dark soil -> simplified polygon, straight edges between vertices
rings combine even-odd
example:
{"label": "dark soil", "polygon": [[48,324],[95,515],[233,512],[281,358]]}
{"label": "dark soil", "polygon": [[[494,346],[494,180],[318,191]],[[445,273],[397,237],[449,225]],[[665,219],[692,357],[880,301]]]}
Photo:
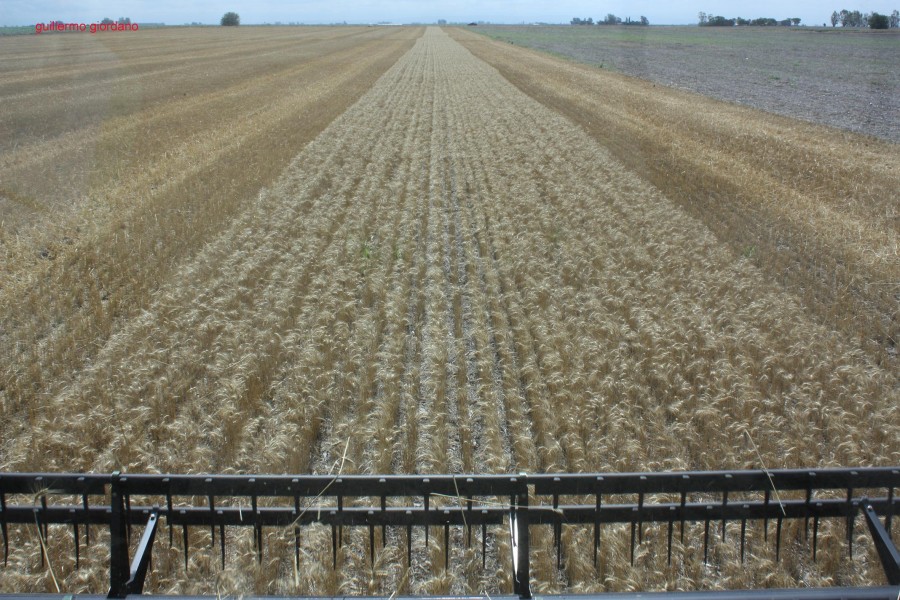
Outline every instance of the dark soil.
{"label": "dark soil", "polygon": [[478,28],[492,37],[571,58],[577,61],[771,112],[874,136],[894,142],[900,142],[900,39],[900,32],[848,31],[806,28],[592,27],[504,27]]}

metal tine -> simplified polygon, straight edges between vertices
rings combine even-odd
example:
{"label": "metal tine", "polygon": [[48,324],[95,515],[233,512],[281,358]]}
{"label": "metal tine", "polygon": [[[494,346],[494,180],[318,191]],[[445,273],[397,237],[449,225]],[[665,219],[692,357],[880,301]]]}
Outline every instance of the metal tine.
{"label": "metal tine", "polygon": [[[294,529],[295,555],[295,568],[296,572],[299,572],[300,554],[299,548],[300,530],[299,526],[295,524]],[[298,514],[296,510],[295,510],[293,514],[296,521]]]}
{"label": "metal tine", "polygon": [[[49,525],[45,520],[42,525],[43,535],[45,546],[48,542],[48,529]],[[41,500],[42,514],[45,514],[47,509],[47,502],[46,495],[42,495]]]}
{"label": "metal tine", "polygon": [[369,525],[370,558],[373,569],[375,562],[375,553],[374,530],[374,525],[371,520],[374,514],[374,512],[370,510],[368,514],[370,518]]}
{"label": "metal tine", "polygon": [[[150,555],[147,560],[148,572],[152,572],[153,567],[152,550],[152,546],[150,549]],[[159,505],[154,505],[154,509],[156,512],[157,524],[158,522]],[[148,512],[148,525],[151,516]],[[140,545],[140,540],[139,543]]]}
{"label": "metal tine", "polygon": [[[643,543],[643,534],[642,519],[643,515],[644,493],[640,491],[639,495],[638,506],[638,535],[639,543]],[[641,481],[646,481],[646,476],[640,476]]]}
{"label": "metal tine", "polygon": [[[224,523],[221,519],[219,524],[220,532],[220,543],[221,557],[222,569],[225,570],[225,527]],[[217,515],[221,517],[223,514],[223,510],[217,510]]]}
{"label": "metal tine", "polygon": [[[807,513],[803,518],[803,537],[804,541],[809,542],[809,507],[812,501],[812,483],[811,480],[809,485],[806,489],[806,506],[803,510]],[[815,473],[810,473],[810,478],[815,477]]]}
{"label": "metal tine", "polygon": [[131,521],[130,517],[131,513],[130,496],[129,494],[124,494],[125,505],[126,523],[127,523],[126,530],[126,543],[130,545],[132,529]]}
{"label": "metal tine", "polygon": [[300,530],[299,526],[295,526],[294,530],[295,552],[295,567],[299,573],[300,555],[299,546],[300,534]]}
{"label": "metal tine", "polygon": [[[632,519],[631,526],[631,566],[635,565],[634,564],[635,550],[635,537],[636,521]],[[632,511],[635,512],[639,512],[637,508],[633,508]]]}
{"label": "metal tine", "polygon": [[[708,517],[705,519],[704,534],[704,564],[708,564],[708,554],[709,538],[710,520]],[[707,505],[707,514],[712,511],[712,506]]]}
{"label": "metal tine", "polygon": [[[188,531],[186,523],[185,525],[182,525],[183,538],[184,550],[184,555],[185,571],[189,570],[188,569],[188,555],[189,551],[188,538]],[[186,514],[184,510],[180,510],[182,515]]]}
{"label": "metal tine", "polygon": [[[382,548],[384,549],[386,545],[386,526],[382,524],[381,531],[382,535],[381,539],[382,543]],[[386,512],[386,498],[383,494],[381,497],[381,508],[382,512]]]}
{"label": "metal tine", "polygon": [[[445,571],[449,571],[449,524],[445,523],[444,530],[444,544],[445,566]],[[449,511],[445,511],[445,515],[449,516]]]}
{"label": "metal tine", "polygon": [[768,509],[770,501],[770,495],[771,493],[769,489],[766,488],[764,498],[765,511],[764,522],[764,542],[768,543]]}
{"label": "metal tine", "polygon": [[[472,531],[472,520],[473,519],[469,518],[467,524],[467,548],[471,547]],[[470,518],[473,513],[473,496],[466,496],[467,507],[466,509],[470,515]],[[472,480],[468,478],[467,482],[471,482]]]}
{"label": "metal tine", "polygon": [[673,525],[674,521],[672,517],[672,513],[677,509],[673,506],[674,507],[670,507],[670,518],[668,522],[667,559],[667,564],[671,565],[672,546],[673,532]]}
{"label": "metal tine", "polygon": [[[893,512],[893,506],[894,490],[893,486],[888,488],[888,502],[887,513],[885,517],[885,528],[889,535],[891,533],[891,528]],[[894,473],[898,473],[895,470]]]}
{"label": "metal tine", "polygon": [[78,525],[77,516],[75,509],[70,509],[69,513],[73,515],[72,521],[73,529],[73,536],[75,548],[76,569],[80,568],[80,552],[79,529]]}
{"label": "metal tine", "polygon": [[[166,499],[167,501],[167,519],[169,535],[169,546],[172,547],[173,543],[173,529],[171,517],[173,508],[172,496],[167,487]],[[162,482],[168,485],[171,479],[168,478],[164,478]]]}
{"label": "metal tine", "polygon": [[[722,500],[723,514],[727,508],[728,498],[728,489],[726,488],[723,493],[723,502]],[[726,520],[723,516],[722,525],[721,538],[724,543],[726,536]],[[724,475],[726,482],[730,482],[733,477],[729,472]]]}
{"label": "metal tine", "polygon": [[779,560],[780,555],[781,535],[783,518],[779,515],[777,519],[776,536],[776,564]]}
{"label": "metal tine", "polygon": [[[819,526],[819,515],[815,514],[813,521],[813,542],[812,553],[813,561],[816,562],[817,552],[817,537]],[[817,508],[821,507],[821,503],[817,503]]]}
{"label": "metal tine", "polygon": [[[343,537],[343,527],[342,523],[338,526],[337,535],[337,541],[338,547],[342,547]],[[343,509],[343,496],[339,494],[337,498],[338,506],[338,513],[342,513]]]}
{"label": "metal tine", "polygon": [[0,532],[2,532],[4,548],[4,566],[8,566],[9,543],[6,516],[6,502],[4,493],[0,493]]}
{"label": "metal tine", "polygon": [[[854,501],[851,506],[847,520],[847,536],[849,557],[852,559],[853,555],[853,531],[855,524],[856,513],[858,506],[858,502]],[[848,491],[848,496],[851,494]]]}
{"label": "metal tine", "polygon": [[[300,502],[299,495],[294,494],[294,510],[293,514],[295,525],[294,529],[295,541],[295,567],[298,573],[299,571],[299,543],[300,529],[297,523],[300,513]],[[298,479],[293,479],[291,483],[297,483]]]}
{"label": "metal tine", "polygon": [[557,559],[557,570],[561,569],[561,536],[562,526],[561,521],[554,526],[557,528],[556,537]]}
{"label": "metal tine", "polygon": [[258,564],[262,564],[263,544],[262,526],[258,524],[256,527],[257,539],[257,552]]}
{"label": "metal tine", "polygon": [[[427,524],[428,510],[429,512],[430,495],[429,493],[425,493],[424,498],[424,504],[425,518]],[[429,541],[429,536],[430,528],[426,523],[425,530],[425,544],[426,552],[428,547]]]}
{"label": "metal tine", "polygon": [[[743,565],[745,553],[745,551],[746,524],[747,522],[746,518],[742,518],[741,523],[741,529],[740,552],[741,562]],[[746,510],[750,509],[748,505],[744,504],[743,507]]]}
{"label": "metal tine", "polygon": [[[215,548],[215,528],[214,521],[210,523],[211,535],[211,548]],[[211,513],[215,513],[215,502],[213,494],[209,494],[208,499],[210,511]],[[205,478],[205,484],[211,485],[213,479],[209,478]]]}
{"label": "metal tine", "polygon": [[258,499],[256,493],[251,496],[252,512],[253,512],[254,532],[255,542],[257,553],[258,563],[261,564],[262,560],[262,534],[258,511]]}
{"label": "metal tine", "polygon": [[90,522],[88,517],[89,511],[89,507],[88,498],[87,494],[82,494],[82,503],[84,511],[85,521],[85,535],[86,545],[90,547]]}
{"label": "metal tine", "polygon": [[[721,539],[723,543],[726,539],[726,519],[723,517],[721,524]],[[728,497],[728,490],[726,489],[723,493],[722,506],[724,514],[727,509]],[[726,475],[726,478],[730,478],[730,475]]]}
{"label": "metal tine", "polygon": [[810,508],[813,492],[812,485],[816,474],[810,471],[809,476],[810,480],[806,492],[806,500],[804,524],[804,538],[808,543],[809,537],[809,530]]}
{"label": "metal tine", "polygon": [[[411,569],[411,563],[412,541],[412,525],[407,525],[406,529],[407,553],[407,565],[408,569]],[[411,517],[412,513],[412,510],[406,510],[406,516]]]}
{"label": "metal tine", "polygon": [[[557,569],[561,569],[561,519],[557,513],[554,517],[554,522],[553,526],[554,530],[554,542],[557,552]],[[559,506],[559,495],[554,493],[553,496],[553,509],[557,510]]]}
{"label": "metal tine", "polygon": [[600,514],[602,503],[601,494],[597,493],[596,496],[596,507],[594,525],[594,549],[593,564],[596,569],[600,540]]}
{"label": "metal tine", "polygon": [[[42,522],[41,515],[41,509],[37,507],[33,507],[33,511],[38,531],[39,536],[43,536],[42,545],[46,542],[43,541],[46,540],[46,535],[43,534],[44,530],[44,526]],[[40,552],[41,562],[41,568],[45,567],[44,566],[44,554],[46,554],[42,551]],[[46,502],[42,496],[42,505],[46,507]]]}
{"label": "metal tine", "polygon": [[337,555],[337,527],[334,525],[331,526],[332,532],[332,543],[333,565],[333,569],[336,569]]}
{"label": "metal tine", "polygon": [[[484,521],[481,526],[482,536],[482,564],[483,570],[486,566],[486,543],[487,527]],[[486,514],[487,511],[483,510],[483,514]]]}

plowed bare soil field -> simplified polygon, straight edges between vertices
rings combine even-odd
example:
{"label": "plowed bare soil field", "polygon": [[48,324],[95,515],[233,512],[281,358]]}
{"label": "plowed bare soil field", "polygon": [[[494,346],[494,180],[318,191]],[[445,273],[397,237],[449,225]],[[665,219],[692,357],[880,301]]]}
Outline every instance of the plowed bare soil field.
{"label": "plowed bare soil field", "polygon": [[580,62],[776,113],[879,137],[896,143],[900,142],[900,75],[892,66],[900,61],[900,33],[896,30],[876,30],[848,28],[776,27],[668,27],[479,26],[477,31],[503,41],[550,52]]}
{"label": "plowed bare soil field", "polygon": [[[0,155],[3,192],[0,470],[73,470],[143,472],[378,473],[619,471],[900,464],[900,389],[897,364],[900,153],[896,146],[584,67],[460,30],[375,28],[208,32],[196,37],[165,31],[122,41],[121,57],[77,55],[82,38],[67,36],[22,51],[17,63],[2,57],[0,127],[13,133]],[[354,532],[332,571],[329,529],[303,534],[300,573],[293,568],[293,532],[267,533],[265,559],[257,566],[251,532],[233,541],[224,571],[200,531],[185,574],[180,544],[158,546],[148,587],[162,592],[331,594],[508,593],[509,539],[493,535],[486,570],[477,551],[454,540],[447,571],[440,538],[414,540],[413,569],[405,570],[401,537],[390,537],[369,566],[365,532]],[[843,526],[823,523],[815,563],[799,527],[786,526],[782,560],[751,524],[746,563],[733,540],[715,544],[707,566],[697,545],[675,541],[671,566],[661,551],[663,533],[649,531],[631,568],[627,530],[610,533],[597,568],[591,565],[590,530],[565,529],[560,571],[550,535],[535,531],[532,567],[536,592],[881,583],[880,565],[861,535],[856,560],[847,561]],[[46,540],[53,573],[41,562],[41,542],[34,527],[14,531],[9,564],[0,568],[1,590],[104,591],[106,551],[98,543],[75,570],[70,531],[61,529]],[[105,77],[142,81],[140,93],[84,100]],[[85,71],[75,82],[53,78],[73,67]]]}

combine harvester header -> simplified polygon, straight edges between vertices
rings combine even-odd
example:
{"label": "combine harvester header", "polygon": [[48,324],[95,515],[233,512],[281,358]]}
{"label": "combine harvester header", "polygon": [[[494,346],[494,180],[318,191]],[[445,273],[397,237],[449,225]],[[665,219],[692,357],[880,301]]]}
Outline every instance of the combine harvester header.
{"label": "combine harvester header", "polygon": [[[866,523],[889,585],[873,587],[656,593],[600,594],[593,597],[615,599],[664,596],[681,600],[796,598],[815,600],[838,598],[898,600],[900,596],[900,555],[891,538],[892,519],[899,505],[893,489],[900,488],[900,467],[847,469],[586,474],[317,476],[0,473],[0,516],[5,562],[9,552],[11,525],[37,524],[46,539],[49,524],[70,526],[77,565],[82,541],[90,544],[91,526],[108,528],[110,549],[110,599],[141,594],[161,520],[165,522],[170,546],[177,534],[182,538],[187,567],[190,527],[207,527],[225,565],[227,528],[253,528],[257,558],[262,561],[264,528],[293,528],[296,566],[299,570],[301,530],[312,524],[330,525],[334,566],[345,527],[368,527],[370,560],[375,561],[375,528],[405,527],[407,563],[412,559],[413,528],[424,528],[427,543],[430,527],[444,528],[445,560],[449,560],[449,527],[462,528],[468,545],[473,541],[473,528],[480,539],[483,565],[487,551],[488,526],[507,525],[512,549],[511,574],[515,596],[531,599],[530,528],[551,527],[560,567],[562,527],[588,527],[593,533],[592,555],[596,563],[605,525],[630,524],[632,564],[635,546],[642,541],[645,523],[665,528],[670,562],[674,534],[684,540],[686,523],[703,523],[704,561],[712,536],[726,537],[726,523],[740,523],[740,557],[744,559],[747,521],[762,521],[767,541],[773,527],[777,561],[781,549],[783,521],[803,519],[815,559],[820,519],[836,519],[845,521],[847,552],[852,559],[854,531],[860,521]],[[129,550],[133,527],[144,528],[130,562]],[[63,595],[0,595],[0,599],[62,598]]]}

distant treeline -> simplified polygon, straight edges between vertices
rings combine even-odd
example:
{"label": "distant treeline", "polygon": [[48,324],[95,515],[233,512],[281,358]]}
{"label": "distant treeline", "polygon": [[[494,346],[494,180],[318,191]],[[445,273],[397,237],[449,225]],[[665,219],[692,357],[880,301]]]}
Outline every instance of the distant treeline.
{"label": "distant treeline", "polygon": [[[644,16],[640,16],[639,20],[636,21],[627,16],[624,20],[622,18],[610,13],[604,19],[596,21],[596,25],[615,25],[638,26],[649,26],[649,20]],[[583,19],[575,17],[571,21],[571,25],[593,25],[595,24],[592,18]]]}
{"label": "distant treeline", "polygon": [[708,14],[701,11],[698,15],[700,26],[714,26],[723,27],[746,26],[798,26],[801,22],[801,18],[790,18],[779,20],[772,18],[767,18],[745,19],[740,17],[730,18]]}
{"label": "distant treeline", "polygon": [[17,35],[34,34],[35,29],[33,25],[27,25],[25,26],[0,26],[0,36]]}
{"label": "distant treeline", "polygon": [[[895,28],[900,27],[900,12],[894,10],[890,16],[877,13],[864,14],[857,10],[851,11],[845,9],[840,11],[834,11],[831,16],[831,24],[834,28],[839,24],[843,27],[882,29]],[[698,17],[700,26],[732,27],[739,26],[798,26],[801,22],[801,18],[790,18],[779,20],[772,18],[745,19],[740,17],[730,18],[699,12]]]}
{"label": "distant treeline", "polygon": [[857,10],[851,11],[844,9],[840,11],[834,11],[831,16],[831,24],[833,28],[839,24],[843,27],[848,27],[881,29],[896,28],[900,27],[900,12],[895,9],[890,16],[877,13],[864,14]]}

